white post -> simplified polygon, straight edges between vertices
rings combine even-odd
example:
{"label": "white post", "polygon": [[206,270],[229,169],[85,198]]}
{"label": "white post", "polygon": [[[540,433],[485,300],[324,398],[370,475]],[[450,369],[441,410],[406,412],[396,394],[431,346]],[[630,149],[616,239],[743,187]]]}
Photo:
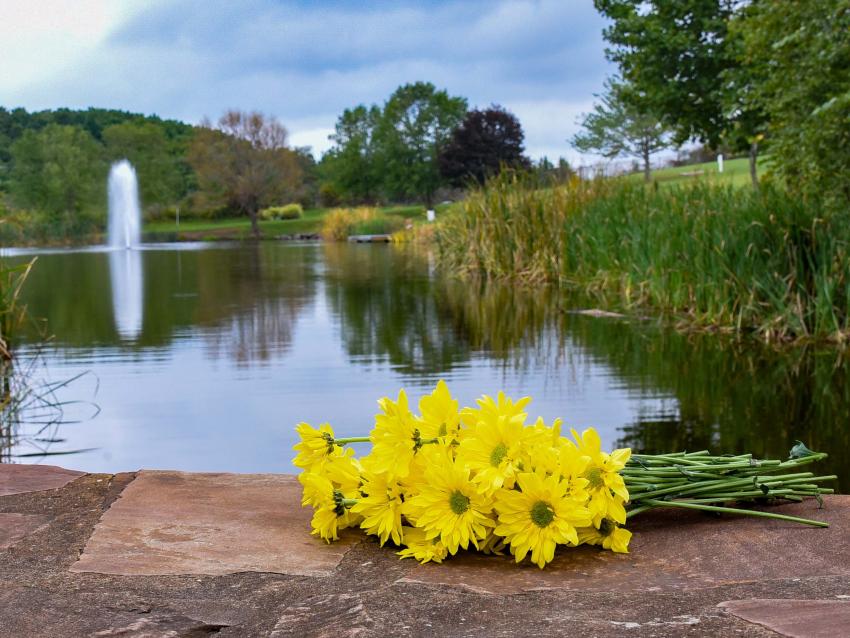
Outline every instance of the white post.
{"label": "white post", "polygon": [[428,222],[434,222],[436,217],[435,211],[432,209],[430,209],[426,211],[426,217]]}
{"label": "white post", "polygon": [[723,154],[718,154],[717,158],[718,170],[719,173],[723,173],[723,160],[724,162]]}

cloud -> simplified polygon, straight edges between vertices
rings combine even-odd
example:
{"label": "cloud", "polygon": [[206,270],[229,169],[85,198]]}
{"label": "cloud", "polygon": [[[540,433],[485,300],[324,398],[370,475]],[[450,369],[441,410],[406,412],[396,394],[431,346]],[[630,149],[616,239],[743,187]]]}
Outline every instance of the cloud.
{"label": "cloud", "polygon": [[[425,79],[482,107],[496,102],[516,111],[527,131],[527,148],[533,156],[569,154],[566,138],[574,132],[576,113],[586,109],[610,69],[603,55],[602,22],[589,0],[520,0],[369,3],[355,2],[283,2],[272,0],[243,0],[237,3],[191,0],[157,3],[104,20],[96,35],[67,63],[57,63],[32,81],[3,86],[12,104],[33,108],[101,106],[153,113],[197,123],[205,115],[214,117],[228,108],[258,109],[278,116],[291,131],[293,140],[308,140],[321,151],[320,134],[330,130],[342,109],[361,103],[382,103],[399,84]],[[116,4],[85,0],[95,8]]]}

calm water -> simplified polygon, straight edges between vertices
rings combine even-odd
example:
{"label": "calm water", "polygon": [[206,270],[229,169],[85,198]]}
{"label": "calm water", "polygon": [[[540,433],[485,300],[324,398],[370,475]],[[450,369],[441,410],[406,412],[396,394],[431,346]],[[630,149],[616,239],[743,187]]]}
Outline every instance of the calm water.
{"label": "calm water", "polygon": [[[41,433],[25,428],[11,460],[38,460],[23,454],[88,450],[45,460],[81,470],[114,472],[144,468],[246,472],[292,472],[293,427],[298,421],[329,422],[344,436],[369,433],[378,398],[404,388],[416,398],[442,377],[464,404],[501,389],[514,396],[532,395],[531,416],[560,417],[577,428],[596,425],[605,443],[648,451],[709,448],[718,452],[746,451],[783,458],[796,438],[834,455],[821,470],[840,473],[845,488],[850,482],[845,460],[850,449],[850,388],[846,366],[832,351],[780,355],[765,349],[736,348],[716,337],[686,338],[648,323],[596,318],[574,314],[574,304],[550,291],[477,286],[440,278],[427,258],[387,246],[263,244],[253,245],[162,245],[131,252],[42,252],[24,291],[32,315],[45,318],[53,335],[35,375],[57,382],[87,373],[55,394],[63,401],[93,401],[101,410],[93,419],[89,403],[68,403],[63,426]],[[26,359],[35,340],[21,354]]]}

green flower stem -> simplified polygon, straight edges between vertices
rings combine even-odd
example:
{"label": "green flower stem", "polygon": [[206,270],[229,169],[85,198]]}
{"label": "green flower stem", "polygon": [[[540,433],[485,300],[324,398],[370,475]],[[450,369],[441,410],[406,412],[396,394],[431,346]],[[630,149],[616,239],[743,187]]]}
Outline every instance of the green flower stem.
{"label": "green flower stem", "polygon": [[371,438],[367,436],[365,437],[356,437],[338,438],[334,439],[334,444],[341,446],[353,443],[369,442]]}
{"label": "green flower stem", "polygon": [[820,527],[829,527],[829,524],[825,522],[773,513],[756,510],[749,510],[734,508],[723,507],[677,501],[668,501],[649,499],[642,502],[642,504],[654,507],[676,507],[721,513],[750,516],[782,520],[804,524]]}
{"label": "green flower stem", "polygon": [[359,502],[358,499],[353,499],[343,498],[342,500],[341,498],[341,503],[344,507],[349,508],[350,508],[355,505]]}

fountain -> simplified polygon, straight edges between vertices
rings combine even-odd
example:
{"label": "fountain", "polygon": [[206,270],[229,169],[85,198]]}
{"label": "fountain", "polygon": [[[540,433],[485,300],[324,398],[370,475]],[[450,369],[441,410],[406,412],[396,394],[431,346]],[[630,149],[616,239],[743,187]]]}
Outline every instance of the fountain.
{"label": "fountain", "polygon": [[136,247],[140,242],[140,225],[141,213],[139,200],[137,179],[135,170],[128,160],[124,159],[113,164],[110,170],[108,181],[108,245],[114,249],[130,249]]}
{"label": "fountain", "polygon": [[140,246],[140,222],[141,216],[136,172],[127,159],[112,164],[108,180],[108,245],[112,250],[109,257],[114,319],[118,334],[124,339],[135,339],[141,333],[143,321],[143,268],[141,251],[131,249]]}

